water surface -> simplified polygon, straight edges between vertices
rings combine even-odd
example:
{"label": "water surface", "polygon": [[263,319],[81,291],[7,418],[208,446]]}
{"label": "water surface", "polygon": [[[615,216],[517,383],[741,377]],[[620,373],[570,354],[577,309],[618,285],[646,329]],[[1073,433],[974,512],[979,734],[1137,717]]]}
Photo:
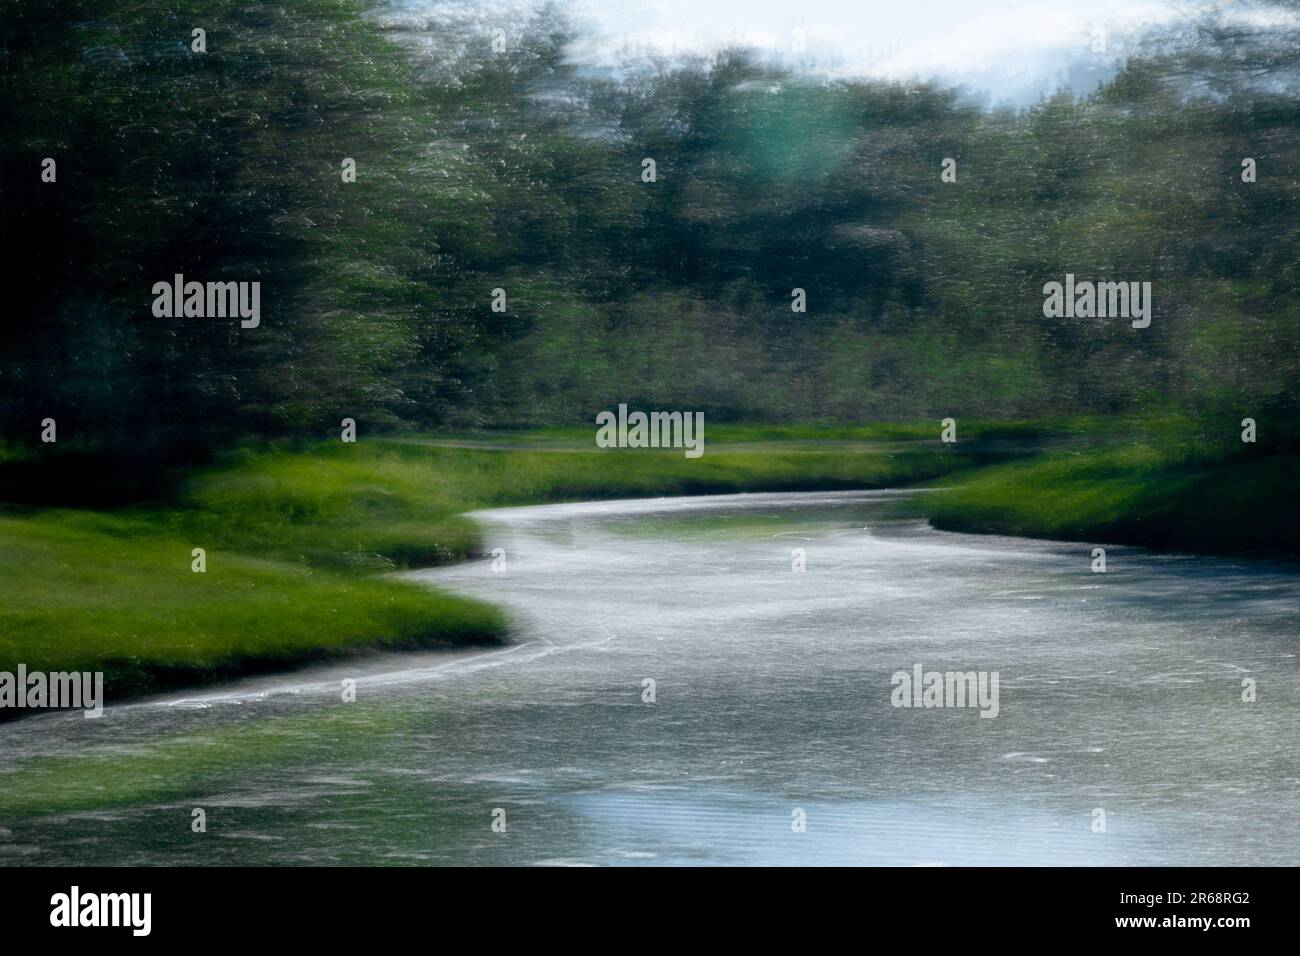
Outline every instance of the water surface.
{"label": "water surface", "polygon": [[[718,496],[520,508],[480,513],[490,547],[505,549],[504,571],[485,560],[408,576],[502,604],[516,615],[516,643],[504,649],[387,655],[110,708],[99,721],[55,713],[0,726],[0,862],[164,864],[424,863],[541,864],[1292,864],[1300,838],[1300,669],[1296,657],[1300,580],[1289,566],[1108,548],[1108,573],[1092,573],[1090,545],[942,533],[894,514],[890,492]],[[890,705],[891,675],[920,663],[925,669],[999,672],[999,716],[987,720],[974,708],[910,709]],[[341,701],[342,679],[357,680],[357,702]],[[1243,678],[1257,681],[1257,702],[1242,702]],[[207,833],[191,831],[193,809],[206,811]],[[803,549],[806,571],[792,571],[793,549]],[[505,832],[493,832],[494,810],[504,811]]]}

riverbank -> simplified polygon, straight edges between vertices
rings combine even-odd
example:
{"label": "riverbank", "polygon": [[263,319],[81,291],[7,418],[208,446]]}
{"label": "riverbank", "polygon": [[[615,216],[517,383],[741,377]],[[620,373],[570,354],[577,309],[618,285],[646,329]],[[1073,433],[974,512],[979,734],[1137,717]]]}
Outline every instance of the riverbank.
{"label": "riverbank", "polygon": [[1105,544],[1111,543],[1207,554],[1245,556],[1300,561],[1300,510],[1293,497],[1300,484],[1300,455],[1284,447],[1244,444],[1185,433],[1179,436],[1113,435],[1092,442],[1066,441],[1037,455],[944,476],[944,493],[918,497],[912,508],[938,529],[970,533],[1011,535]]}
{"label": "riverbank", "polygon": [[[103,720],[39,719],[0,726],[0,864],[232,865],[629,864],[661,862],[834,863],[849,845],[858,862],[905,865],[971,860],[1155,865],[1284,855],[1273,819],[1292,820],[1295,715],[1300,714],[1300,663],[1291,654],[1300,577],[1280,565],[1123,550],[1111,555],[1111,574],[1093,575],[1079,545],[931,533],[888,513],[893,492],[812,492],[587,503],[479,512],[486,542],[510,548],[509,574],[492,574],[485,562],[464,562],[411,574],[412,579],[505,606],[518,619],[517,644],[465,653],[403,653],[244,682],[227,693],[192,691],[110,711]],[[981,718],[975,707],[911,715],[892,706],[894,675],[924,669],[1001,673],[997,720]],[[773,844],[773,824],[792,812],[791,778],[821,844]],[[1126,824],[1099,842],[1088,814],[1101,790],[1143,795],[1122,805]],[[1213,811],[1224,827],[1183,827],[1189,813]],[[1265,689],[1257,703],[1241,702],[1245,676]],[[933,793],[933,780],[961,779],[965,791]],[[807,574],[790,573],[794,548],[806,549]],[[340,700],[340,680],[357,678],[355,703]],[[498,806],[508,816],[508,836],[490,834]],[[205,810],[206,833],[192,830],[194,809]],[[1252,771],[1250,795],[1229,784]],[[1166,781],[1207,781],[1191,791]]]}
{"label": "riverbank", "polygon": [[[482,507],[599,498],[822,488],[884,487],[913,483],[1014,455],[1015,429],[991,429],[959,450],[933,441],[930,427],[882,426],[862,429],[716,428],[704,459],[686,460],[679,451],[609,451],[592,448],[589,431],[560,430],[501,436],[466,436],[240,448],[187,479],[170,501],[101,510],[4,506],[0,515],[0,670],[103,671],[110,702],[182,686],[204,684],[371,650],[487,644],[506,640],[506,617],[486,604],[392,580],[384,572],[466,559],[480,552],[479,530],[463,513]],[[204,571],[195,571],[194,549],[203,549]],[[0,718],[23,713],[6,707]]]}
{"label": "riverbank", "polygon": [[[463,514],[478,508],[619,497],[896,487],[929,483],[946,489],[909,505],[939,528],[1208,551],[1284,554],[1299,538],[1288,496],[1297,476],[1297,458],[1277,451],[1231,457],[1188,451],[1197,445],[1108,442],[1085,448],[1049,438],[1064,432],[1035,425],[966,426],[957,445],[940,444],[930,423],[849,428],[722,426],[711,428],[706,456],[690,461],[674,450],[597,450],[587,429],[240,448],[186,480],[170,501],[102,510],[5,506],[0,519],[0,670],[104,671],[109,701],[379,649],[500,643],[509,632],[506,617],[489,605],[386,578],[385,571],[465,560],[482,551],[478,528]],[[205,571],[193,571],[195,548],[203,548]]]}

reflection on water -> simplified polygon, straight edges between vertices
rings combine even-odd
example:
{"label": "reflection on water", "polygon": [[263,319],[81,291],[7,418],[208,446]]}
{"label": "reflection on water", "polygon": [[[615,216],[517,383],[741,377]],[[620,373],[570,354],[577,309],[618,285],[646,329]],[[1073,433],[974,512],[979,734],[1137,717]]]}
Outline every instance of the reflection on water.
{"label": "reflection on water", "polygon": [[[944,534],[890,515],[887,492],[732,496],[524,508],[482,513],[491,546],[507,550],[506,572],[494,573],[489,560],[411,576],[505,604],[518,617],[518,644],[503,650],[388,655],[110,709],[99,721],[52,714],[0,727],[0,861],[15,863],[473,863],[1290,864],[1300,831],[1300,672],[1295,655],[1300,581],[1284,566],[1108,548],[1108,573],[1090,573],[1090,545]],[[999,671],[1000,716],[981,720],[977,709],[903,709],[890,706],[891,674],[921,664],[926,670]],[[341,703],[339,681],[357,678],[358,702]],[[192,808],[207,810],[208,833],[191,832]],[[1242,703],[1242,678],[1257,680],[1258,702]],[[792,549],[803,548],[807,571],[792,573]],[[506,832],[492,832],[493,809],[505,810]]]}
{"label": "reflection on water", "polygon": [[[1074,816],[1043,810],[1012,796],[932,795],[912,798],[800,802],[792,811],[790,801],[745,793],[697,791],[639,793],[615,790],[575,796],[571,803],[595,838],[607,865],[648,861],[661,865],[707,864],[722,859],[761,865],[855,865],[878,866],[949,865],[1090,865],[1124,864],[1126,846],[1154,854],[1159,834],[1147,827],[1108,825],[1108,834],[1122,835],[1122,840],[1100,840]],[[799,810],[804,812],[804,829],[797,832],[792,825]],[[558,863],[587,862],[583,860],[554,860]]]}

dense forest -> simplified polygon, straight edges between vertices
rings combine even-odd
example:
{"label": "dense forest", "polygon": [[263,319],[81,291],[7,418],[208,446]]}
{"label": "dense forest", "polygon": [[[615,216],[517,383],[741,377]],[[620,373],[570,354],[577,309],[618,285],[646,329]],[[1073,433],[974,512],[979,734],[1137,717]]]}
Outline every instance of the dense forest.
{"label": "dense forest", "polygon": [[[1295,443],[1300,402],[1300,101],[1296,96],[1300,29],[1229,27],[1210,19],[1154,36],[1099,90],[1061,93],[1025,110],[985,109],[937,86],[850,82],[779,71],[745,50],[604,75],[565,60],[571,31],[562,8],[542,7],[508,28],[501,51],[482,17],[418,19],[359,0],[280,5],[162,0],[73,0],[8,6],[0,26],[0,208],[9,278],[0,342],[0,438],[12,456],[39,449],[42,420],[57,420],[60,452],[185,457],[246,436],[330,435],[346,415],[373,431],[581,423],[619,402],[704,411],[714,421],[849,422],[969,416],[991,419],[1172,411],[1233,430],[1246,415],[1262,421],[1261,443]],[[1152,283],[1152,323],[1140,330],[1121,319],[1045,318],[1043,286],[1066,277]],[[154,316],[152,287],[180,273],[188,280],[261,282],[261,322]]]}

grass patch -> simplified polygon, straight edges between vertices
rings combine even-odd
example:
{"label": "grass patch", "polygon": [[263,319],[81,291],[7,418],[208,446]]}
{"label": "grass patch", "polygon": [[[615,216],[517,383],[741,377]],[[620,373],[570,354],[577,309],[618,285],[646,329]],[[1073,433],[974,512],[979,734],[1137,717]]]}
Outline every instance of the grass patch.
{"label": "grass patch", "polygon": [[[1281,449],[1227,453],[1184,422],[1160,422],[1144,431],[1128,423],[1075,421],[963,426],[956,446],[938,443],[935,426],[719,426],[712,429],[705,457],[688,461],[679,450],[599,450],[587,428],[237,449],[184,481],[172,502],[101,510],[9,508],[0,513],[0,670],[104,670],[112,699],[381,648],[446,646],[502,640],[508,625],[501,613],[480,603],[385,578],[382,571],[461,560],[480,551],[478,529],[463,513],[484,507],[609,498],[740,492],[886,488],[930,482],[946,488],[905,505],[948,530],[1136,544],[1177,549],[1295,556],[1300,530],[1291,492],[1300,477],[1300,457]],[[191,550],[206,549],[207,572],[191,572]]]}
{"label": "grass patch", "polygon": [[181,506],[166,517],[177,526],[234,550],[249,550],[314,567],[338,566],[392,568],[442,563],[474,554],[479,544],[476,527],[463,513],[487,507],[600,499],[766,491],[832,490],[902,486],[1025,453],[1026,448],[1004,438],[976,437],[960,446],[918,441],[892,442],[833,439],[815,443],[806,426],[795,437],[780,443],[758,428],[741,433],[750,440],[708,445],[703,458],[687,460],[680,450],[595,448],[588,429],[585,447],[572,447],[562,430],[522,433],[325,444],[305,449],[245,449],[187,482],[180,495]]}
{"label": "grass patch", "polygon": [[[362,650],[447,646],[504,639],[508,622],[485,604],[381,577],[385,570],[459,560],[478,552],[478,530],[463,512],[489,506],[617,497],[900,486],[1008,456],[974,441],[959,449],[934,442],[865,442],[838,428],[825,446],[812,440],[817,431],[805,427],[777,433],[761,428],[734,429],[730,443],[710,444],[704,458],[688,461],[679,450],[604,450],[574,446],[563,432],[477,436],[478,447],[448,446],[448,438],[236,449],[217,465],[191,475],[169,504],[137,504],[108,511],[11,507],[0,513],[0,670],[104,670],[110,700],[356,653]],[[191,571],[192,549],[206,550],[206,573]]]}
{"label": "grass patch", "polygon": [[500,613],[484,604],[377,577],[290,565],[208,545],[206,574],[191,571],[191,549],[205,544],[197,537],[161,532],[141,512],[128,517],[56,510],[28,517],[0,516],[0,670],[13,671],[21,661],[31,669],[104,671],[111,699],[353,653],[366,648],[414,648],[499,640],[505,625]]}
{"label": "grass patch", "polygon": [[1246,452],[1229,457],[1206,456],[1187,445],[1126,444],[1089,449],[1051,452],[1039,457],[951,475],[941,483],[948,489],[912,503],[938,528],[957,531],[1121,543],[1191,551],[1252,554],[1289,558],[1300,557],[1300,510],[1294,505],[1293,490],[1300,481],[1300,455],[1285,451]]}

